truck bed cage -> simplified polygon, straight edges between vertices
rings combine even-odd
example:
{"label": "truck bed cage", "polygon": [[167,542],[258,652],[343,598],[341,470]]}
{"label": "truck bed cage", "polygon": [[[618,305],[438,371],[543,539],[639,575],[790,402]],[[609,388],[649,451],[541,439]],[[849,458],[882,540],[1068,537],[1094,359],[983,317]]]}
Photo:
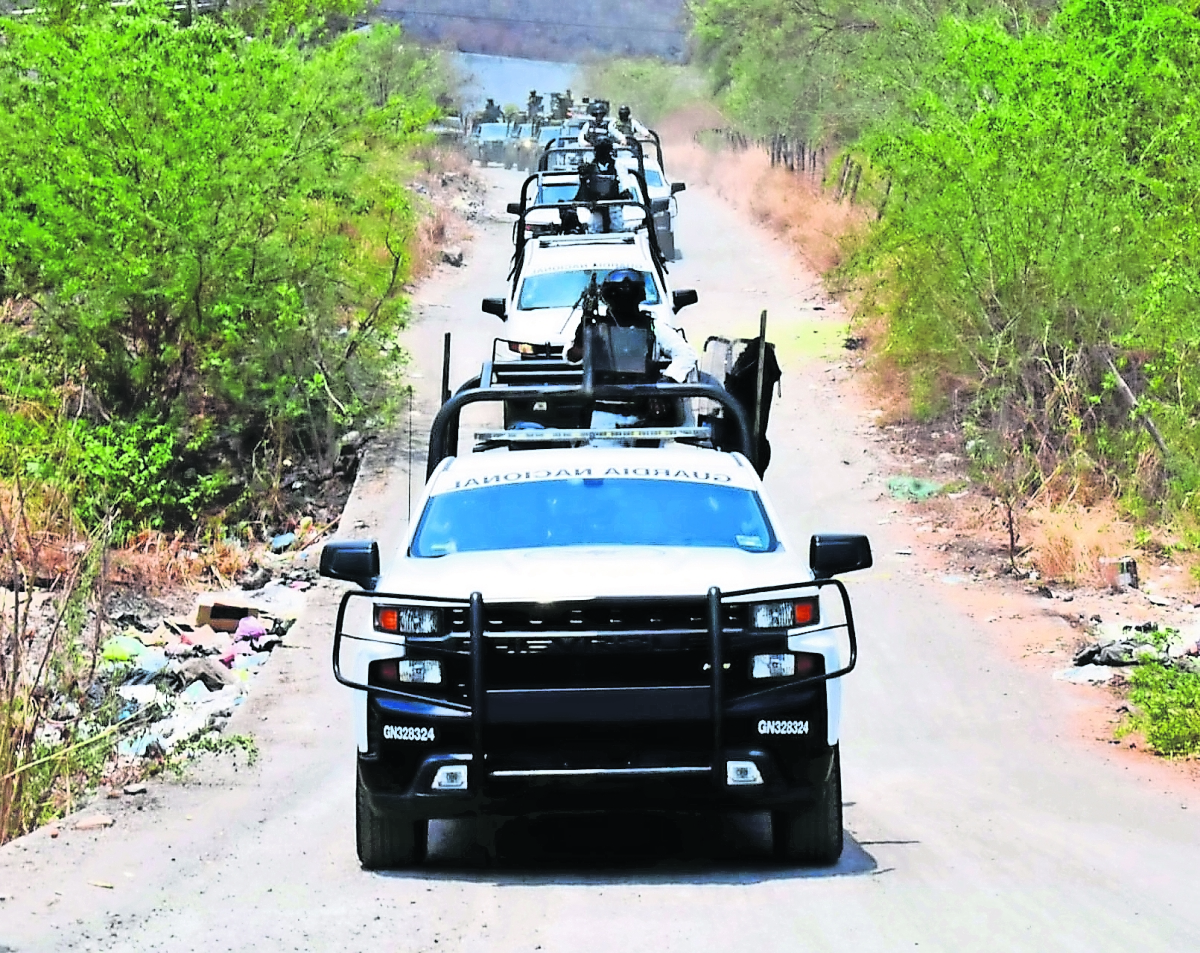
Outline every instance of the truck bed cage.
{"label": "truck bed cage", "polygon": [[[526,237],[525,230],[528,213],[535,210],[557,210],[585,207],[592,211],[609,207],[637,206],[642,209],[644,214],[643,220],[633,231],[645,229],[656,271],[661,282],[665,283],[666,259],[659,244],[654,223],[654,214],[643,172],[644,167],[639,153],[639,168],[629,173],[634,176],[641,194],[642,202],[631,199],[619,199],[531,204],[529,192],[531,184],[538,183],[543,171],[533,173],[526,178],[521,187],[518,219],[514,226],[514,239],[515,249],[509,275],[514,293],[524,260],[526,246],[531,239]],[[584,239],[612,234],[621,235],[633,232],[608,232],[579,236]],[[568,169],[559,171],[569,173],[575,170]]]}
{"label": "truck bed cage", "polygon": [[[732,424],[731,447],[752,459],[751,429],[743,409],[722,387],[710,382],[615,384],[595,384],[580,366],[563,360],[486,362],[479,376],[467,382],[439,410],[431,426],[427,471],[427,479],[443,460],[458,454],[459,422],[462,407],[481,402],[534,401],[550,404],[578,404],[591,401],[626,403],[648,399],[706,398],[719,404],[725,410],[725,419]],[[579,443],[594,439],[671,439],[683,441],[714,441],[713,431],[706,427],[651,427],[614,431],[592,429],[511,431],[519,436],[502,439],[502,431],[482,431],[485,445],[494,446],[504,443],[549,442]],[[544,383],[547,378],[562,383]],[[538,376],[542,382],[531,383]]]}

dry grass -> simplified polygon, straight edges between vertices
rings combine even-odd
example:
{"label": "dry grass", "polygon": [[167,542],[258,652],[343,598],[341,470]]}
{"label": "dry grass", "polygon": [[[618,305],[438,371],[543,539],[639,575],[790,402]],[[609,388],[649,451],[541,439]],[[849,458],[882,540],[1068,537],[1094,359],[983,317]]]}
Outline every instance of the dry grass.
{"label": "dry grass", "polygon": [[677,113],[660,125],[672,178],[707,185],[734,207],[740,209],[784,240],[816,271],[825,275],[843,261],[848,240],[870,219],[871,211],[845,201],[838,203],[822,187],[819,167],[815,176],[790,172],[782,167],[772,168],[766,151],[755,147],[743,152],[708,149],[695,143],[695,133],[727,124],[713,108],[700,106]]}
{"label": "dry grass", "polygon": [[252,555],[248,549],[224,539],[202,546],[178,533],[171,535],[152,530],[143,530],[110,555],[110,579],[113,584],[149,593],[161,593],[175,588],[215,584],[223,588],[232,586],[235,578],[250,566]]}
{"label": "dry grass", "polygon": [[1123,520],[1112,502],[1106,501],[1087,507],[1074,505],[1038,506],[1027,509],[1021,513],[1022,544],[1030,547],[1025,558],[1033,564],[1046,581],[1069,585],[1102,587],[1113,583],[1112,573],[1102,561],[1138,553],[1133,526]]}
{"label": "dry grass", "polygon": [[461,244],[470,234],[465,220],[451,206],[458,197],[468,197],[479,191],[480,187],[473,177],[470,163],[459,149],[433,145],[419,148],[413,157],[420,165],[420,171],[411,181],[422,186],[430,197],[421,210],[412,250],[413,258],[409,272],[409,281],[415,281],[427,276],[440,261],[442,249]]}

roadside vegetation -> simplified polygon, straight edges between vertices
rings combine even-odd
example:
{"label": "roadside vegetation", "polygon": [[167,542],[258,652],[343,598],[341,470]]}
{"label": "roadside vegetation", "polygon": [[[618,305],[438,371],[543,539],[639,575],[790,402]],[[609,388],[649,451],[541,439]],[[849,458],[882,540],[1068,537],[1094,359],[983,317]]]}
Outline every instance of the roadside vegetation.
{"label": "roadside vegetation", "polygon": [[[1193,313],[1198,265],[1194,249],[1196,135],[1191,120],[1200,29],[1189,8],[1170,2],[1070,0],[1060,7],[965,4],[796,3],[789,0],[696,0],[696,34],[718,102],[748,133],[822,144],[857,168],[858,201],[874,210],[857,232],[840,277],[857,292],[861,320],[884,319],[886,332],[876,358],[902,381],[916,416],[954,416],[965,429],[976,465],[1009,500],[1042,495],[1087,504],[1114,497],[1134,519],[1170,522],[1182,547],[1200,545],[1200,390],[1193,372],[1200,332]],[[846,167],[835,161],[830,179]]]}
{"label": "roadside vegetation", "polygon": [[[345,33],[357,2],[247,4],[207,17],[155,0],[127,5],[48,3],[27,16],[0,19],[0,585],[0,842],[65,811],[112,767],[109,757],[125,724],[111,691],[120,679],[98,659],[105,588],[113,576],[192,578],[198,566],[239,560],[226,540],[263,540],[287,519],[284,481],[300,460],[320,474],[337,466],[339,437],[354,428],[383,425],[397,409],[405,357],[395,340],[407,317],[403,288],[414,272],[425,211],[402,184],[428,157],[424,132],[451,80],[437,57],[405,42],[396,26]],[[185,537],[209,541],[205,556],[180,551]]]}
{"label": "roadside vegetation", "polygon": [[[883,4],[873,0],[692,0],[694,55],[691,68],[617,62],[595,70],[602,89],[656,118],[682,107],[703,118],[689,132],[742,175],[754,171],[754,189],[717,187],[788,238],[854,307],[855,341],[865,338],[878,385],[901,403],[895,415],[959,437],[976,484],[991,498],[1012,571],[1032,560],[1044,582],[1107,585],[1113,557],[1131,553],[1191,566],[1191,589],[1200,584],[1200,403],[1196,189],[1199,143],[1194,121],[1200,28],[1192,6],[1168,0],[1065,0],[1059,3]],[[1148,662],[1131,671],[1126,731],[1140,732],[1152,750],[1171,757],[1200,754],[1200,677],[1189,667]],[[662,108],[638,100],[631,78],[645,78]],[[839,238],[838,253],[821,248],[822,235]],[[696,70],[706,79],[702,97],[694,96]]]}

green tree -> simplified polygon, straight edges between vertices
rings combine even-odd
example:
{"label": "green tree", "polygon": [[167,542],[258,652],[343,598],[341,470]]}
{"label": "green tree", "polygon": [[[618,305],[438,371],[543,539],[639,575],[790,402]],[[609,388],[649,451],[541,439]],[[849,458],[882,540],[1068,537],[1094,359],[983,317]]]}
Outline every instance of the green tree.
{"label": "green tree", "polygon": [[211,17],[182,28],[161,4],[146,2],[64,23],[6,22],[0,64],[0,288],[38,302],[32,326],[6,335],[7,346],[91,394],[95,439],[145,460],[161,460],[163,480],[193,469],[192,487],[160,488],[122,507],[127,514],[152,512],[156,493],[167,509],[219,488],[209,450],[217,437],[236,437],[249,454],[258,446],[325,453],[335,428],[379,409],[389,399],[388,373],[403,357],[392,341],[404,315],[403,284],[416,217],[409,194],[395,182],[397,156],[434,115],[432,71],[414,55],[381,87],[378,63],[379,48],[399,41],[398,30],[383,31],[384,39],[348,35],[321,46],[261,42]]}

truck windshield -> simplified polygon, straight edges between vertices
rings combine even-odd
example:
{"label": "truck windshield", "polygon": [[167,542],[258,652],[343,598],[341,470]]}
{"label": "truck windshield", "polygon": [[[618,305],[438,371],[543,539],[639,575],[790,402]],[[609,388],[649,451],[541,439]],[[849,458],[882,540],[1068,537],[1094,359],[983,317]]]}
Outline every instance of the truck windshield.
{"label": "truck windshield", "polygon": [[[424,511],[409,553],[417,557],[437,557],[455,553],[570,546],[644,546],[738,548],[751,552],[773,551],[777,542],[758,497],[752,490],[720,484],[664,479],[621,478],[611,479],[568,479],[519,482],[462,489],[431,497]],[[507,475],[523,480],[524,472]],[[507,476],[498,472],[495,480]]]}
{"label": "truck windshield", "polygon": [[[593,273],[597,275],[597,281],[601,283],[611,269],[586,269],[530,275],[522,283],[517,306],[519,310],[532,310],[548,308],[568,308],[577,304]],[[646,293],[645,304],[652,305],[658,304],[660,300],[653,276],[648,272],[642,271]]]}

